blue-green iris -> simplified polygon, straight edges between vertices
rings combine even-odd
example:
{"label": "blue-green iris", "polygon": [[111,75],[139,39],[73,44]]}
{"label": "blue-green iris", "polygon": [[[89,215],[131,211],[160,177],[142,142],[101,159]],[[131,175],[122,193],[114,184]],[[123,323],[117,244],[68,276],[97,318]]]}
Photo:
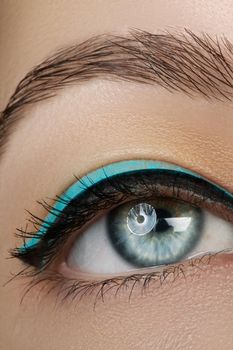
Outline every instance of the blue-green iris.
{"label": "blue-green iris", "polygon": [[202,210],[185,202],[166,198],[157,198],[156,200],[146,201],[129,202],[118,207],[110,212],[108,216],[108,234],[113,246],[122,257],[133,265],[140,267],[144,267],[175,263],[188,255],[194,248],[201,236],[203,229],[204,219],[204,215]]}

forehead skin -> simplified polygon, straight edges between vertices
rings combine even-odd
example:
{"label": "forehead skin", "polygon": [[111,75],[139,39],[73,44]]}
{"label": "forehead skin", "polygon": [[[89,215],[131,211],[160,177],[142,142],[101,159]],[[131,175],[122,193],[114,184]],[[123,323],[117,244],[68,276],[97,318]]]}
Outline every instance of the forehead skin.
{"label": "forehead skin", "polygon": [[[0,286],[4,284],[11,272],[19,270],[19,262],[6,260],[7,251],[17,245],[13,233],[25,220],[24,208],[43,216],[44,212],[36,204],[36,200],[57,195],[69,184],[74,173],[80,176],[104,163],[131,157],[155,158],[176,163],[197,171],[233,191],[233,165],[232,161],[233,133],[232,102],[211,103],[201,99],[191,99],[180,94],[172,94],[159,88],[144,87],[124,82],[115,83],[100,80],[73,87],[61,92],[56,98],[28,110],[26,116],[13,133],[0,169],[0,228]],[[53,310],[53,297],[44,298],[42,304],[32,293],[26,300],[23,306],[19,305],[23,287],[19,282],[0,289],[0,325],[1,332],[0,349],[7,350],[16,348],[20,350],[101,349],[212,349],[231,349],[233,340],[232,316],[233,312],[233,276],[231,259],[217,263],[191,280],[182,280],[170,286],[166,285],[160,290],[152,288],[143,298],[138,290],[129,303],[123,292],[118,299],[111,298],[103,304],[99,304],[95,312],[86,298],[77,309],[71,304]],[[0,8],[0,110],[4,108],[20,79],[33,67],[61,47],[74,44],[97,34],[108,33],[126,33],[131,26],[156,33],[160,30],[186,27],[196,33],[206,32],[212,35],[224,33],[233,42],[232,17],[232,1],[108,1],[25,1],[1,1]],[[106,128],[112,132],[105,133]]]}

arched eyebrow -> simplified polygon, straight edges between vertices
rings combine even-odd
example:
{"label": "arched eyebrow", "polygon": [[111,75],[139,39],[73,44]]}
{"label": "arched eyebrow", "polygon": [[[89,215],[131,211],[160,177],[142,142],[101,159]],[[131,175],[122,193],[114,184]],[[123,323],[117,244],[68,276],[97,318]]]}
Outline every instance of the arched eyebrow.
{"label": "arched eyebrow", "polygon": [[186,29],[181,33],[166,32],[159,34],[154,34],[138,29],[132,29],[125,35],[102,34],[91,38],[79,44],[61,50],[56,53],[31,70],[21,81],[16,88],[5,109],[1,112],[0,121],[0,149],[2,153],[10,132],[12,125],[23,116],[22,112],[26,107],[55,96],[58,91],[64,87],[99,77],[114,80],[120,80],[148,84],[156,84],[172,92],[178,91],[191,96],[201,96],[209,99],[226,100],[232,100],[233,82],[233,45],[224,37],[212,37],[207,34],[196,35],[191,31]]}

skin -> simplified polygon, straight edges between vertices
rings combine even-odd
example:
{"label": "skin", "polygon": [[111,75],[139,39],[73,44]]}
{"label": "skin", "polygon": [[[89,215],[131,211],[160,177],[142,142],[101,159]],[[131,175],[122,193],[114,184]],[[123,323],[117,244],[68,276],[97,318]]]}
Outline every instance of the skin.
{"label": "skin", "polygon": [[[123,82],[114,82],[97,79],[78,86],[69,87],[61,91],[57,97],[27,110],[25,119],[20,121],[12,134],[0,166],[0,228],[0,311],[3,316],[0,320],[1,337],[0,348],[6,350],[15,348],[19,350],[102,349],[232,349],[233,335],[232,317],[233,309],[233,283],[232,256],[220,256],[200,271],[190,271],[186,265],[187,279],[180,277],[173,284],[168,280],[160,289],[157,282],[149,288],[143,296],[138,285],[129,303],[127,291],[122,290],[116,299],[111,292],[104,303],[100,302],[93,312],[93,300],[86,298],[76,306],[75,302],[55,305],[55,295],[44,296],[36,290],[32,291],[21,306],[19,301],[23,293],[25,280],[17,280],[3,287],[11,274],[18,271],[21,265],[19,261],[7,259],[9,250],[19,244],[13,234],[16,228],[24,226],[26,218],[25,208],[43,218],[46,213],[35,201],[60,194],[73,180],[73,173],[80,177],[104,164],[118,160],[144,158],[161,160],[177,164],[195,171],[233,192],[233,164],[232,160],[233,134],[232,102],[209,102],[200,98],[191,99],[180,93],[172,94],[161,88]],[[145,29],[153,33],[171,26],[177,28],[187,27],[196,32],[206,31],[211,34],[224,34],[233,42],[231,1],[184,1],[180,2],[160,1],[131,1],[35,1],[1,1],[0,36],[0,109],[4,108],[17,83],[32,67],[59,48],[87,39],[92,35],[107,32],[125,33],[130,26]]]}

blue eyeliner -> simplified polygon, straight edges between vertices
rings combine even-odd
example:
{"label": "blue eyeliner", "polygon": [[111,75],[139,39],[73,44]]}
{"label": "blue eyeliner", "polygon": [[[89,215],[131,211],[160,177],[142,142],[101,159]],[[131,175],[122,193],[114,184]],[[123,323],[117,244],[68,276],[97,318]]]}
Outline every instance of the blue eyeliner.
{"label": "blue eyeliner", "polygon": [[47,230],[54,224],[58,217],[57,213],[62,212],[74,198],[77,198],[89,189],[103,181],[107,178],[110,179],[115,176],[120,175],[125,175],[142,171],[171,171],[177,174],[191,175],[194,178],[203,180],[209,184],[214,186],[217,190],[221,192],[233,201],[233,194],[232,194],[221,187],[199,175],[199,174],[179,166],[160,161],[148,160],[126,160],[109,164],[91,172],[75,182],[59,197],[60,199],[54,204],[53,208],[44,220],[44,222],[35,236],[23,244],[19,249],[23,251],[36,247],[40,241],[41,237],[46,234]]}

